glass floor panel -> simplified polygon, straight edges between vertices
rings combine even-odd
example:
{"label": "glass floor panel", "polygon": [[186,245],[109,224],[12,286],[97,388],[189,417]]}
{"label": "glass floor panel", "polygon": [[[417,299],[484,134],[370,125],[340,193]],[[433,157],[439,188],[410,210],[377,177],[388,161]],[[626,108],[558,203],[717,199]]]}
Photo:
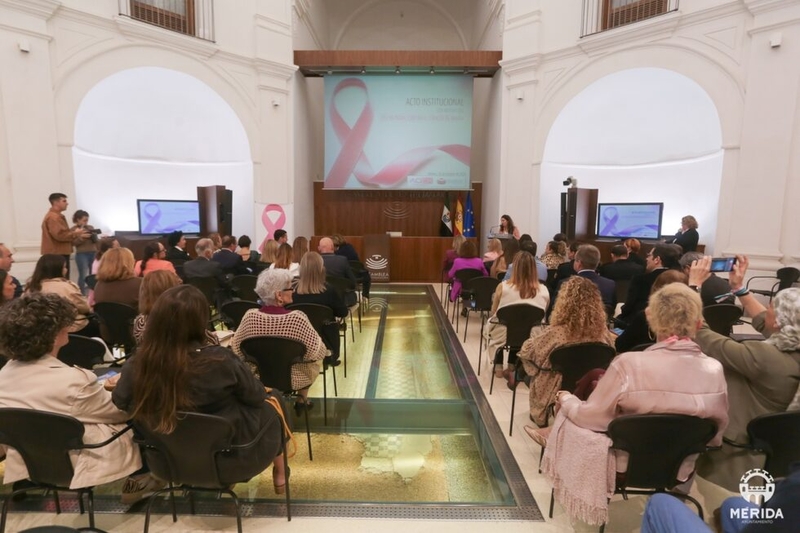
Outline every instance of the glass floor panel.
{"label": "glass floor panel", "polygon": [[[309,460],[304,420],[294,419],[296,455],[290,459],[291,475],[292,514],[300,516],[343,516],[512,520],[541,520],[541,514],[532,497],[432,287],[425,285],[376,284],[360,321],[354,312],[355,343],[351,331],[347,331],[347,363],[336,368],[335,390],[331,369],[327,376],[327,409],[323,400],[323,376],[319,377],[309,392],[315,404],[309,416],[314,460]],[[270,469],[248,482],[236,485],[235,491],[245,503],[244,516],[282,516],[286,511],[281,498],[273,493]],[[124,512],[130,510],[117,502],[122,482],[97,487],[96,508],[102,512]],[[221,501],[198,494],[198,514],[227,514],[231,511]],[[167,501],[153,505],[157,513],[169,513]],[[36,506],[37,497],[22,506]]]}

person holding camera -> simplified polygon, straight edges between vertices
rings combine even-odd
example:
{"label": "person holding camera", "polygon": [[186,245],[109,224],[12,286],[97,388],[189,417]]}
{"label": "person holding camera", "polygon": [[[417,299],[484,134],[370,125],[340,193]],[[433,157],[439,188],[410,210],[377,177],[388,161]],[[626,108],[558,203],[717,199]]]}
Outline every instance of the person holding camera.
{"label": "person holding camera", "polygon": [[75,251],[75,259],[78,270],[78,285],[82,294],[87,297],[89,288],[85,281],[87,276],[91,274],[91,268],[96,252],[96,245],[101,230],[95,228],[89,224],[89,213],[79,209],[73,215],[72,220],[74,224],[70,230],[79,235],[72,241]]}
{"label": "person holding camera", "polygon": [[76,227],[71,230],[63,213],[68,207],[67,195],[57,192],[49,195],[48,199],[51,206],[44,218],[41,226],[42,230],[40,254],[54,254],[63,256],[67,267],[66,278],[69,279],[70,265],[70,256],[72,252],[73,243],[78,239],[90,239],[89,231]]}

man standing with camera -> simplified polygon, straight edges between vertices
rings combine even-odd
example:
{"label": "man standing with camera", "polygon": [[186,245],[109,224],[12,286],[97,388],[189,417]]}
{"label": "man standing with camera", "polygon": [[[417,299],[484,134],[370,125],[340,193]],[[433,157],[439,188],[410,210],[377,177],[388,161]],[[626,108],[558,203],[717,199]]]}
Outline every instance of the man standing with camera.
{"label": "man standing with camera", "polygon": [[82,228],[77,227],[71,231],[63,212],[68,208],[67,196],[62,193],[54,193],[49,196],[51,207],[45,216],[42,223],[41,254],[54,254],[64,256],[67,268],[66,279],[70,278],[70,257],[74,242],[79,239],[91,239],[91,233]]}

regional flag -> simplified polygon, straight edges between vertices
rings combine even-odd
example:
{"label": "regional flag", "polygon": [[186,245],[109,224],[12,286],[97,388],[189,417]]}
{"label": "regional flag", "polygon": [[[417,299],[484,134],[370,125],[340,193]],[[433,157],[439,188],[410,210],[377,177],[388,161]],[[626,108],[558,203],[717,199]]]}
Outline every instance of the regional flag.
{"label": "regional flag", "polygon": [[463,204],[461,198],[461,194],[459,193],[456,203],[456,212],[454,224],[454,234],[459,235],[463,234],[463,220],[464,216],[463,209]]}
{"label": "regional flag", "polygon": [[453,225],[452,223],[449,199],[449,196],[446,192],[444,202],[443,211],[441,216],[440,235],[444,237],[453,236]]}
{"label": "regional flag", "polygon": [[472,193],[468,192],[463,220],[463,235],[466,237],[474,237],[475,235],[474,213],[473,206],[471,198],[471,194]]}

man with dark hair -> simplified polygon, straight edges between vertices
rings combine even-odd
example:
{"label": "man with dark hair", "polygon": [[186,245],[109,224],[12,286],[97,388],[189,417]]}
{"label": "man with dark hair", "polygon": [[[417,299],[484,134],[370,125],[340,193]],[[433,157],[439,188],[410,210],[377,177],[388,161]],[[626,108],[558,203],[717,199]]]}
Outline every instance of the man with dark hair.
{"label": "man with dark hair", "polygon": [[625,304],[623,306],[620,314],[617,318],[621,326],[638,311],[645,310],[653,283],[659,275],[669,269],[680,269],[679,262],[680,253],[678,247],[668,244],[656,244],[646,255],[646,273],[634,276],[631,280]]}
{"label": "man with dark hair", "polygon": [[599,274],[604,277],[615,281],[626,280],[630,280],[633,276],[644,273],[644,267],[629,259],[629,253],[627,247],[621,243],[612,247],[611,252],[612,262],[600,266],[599,270]]}
{"label": "man with dark hair", "polygon": [[241,256],[236,253],[237,241],[234,236],[226,236],[222,238],[222,246],[220,250],[212,256],[211,260],[219,263],[226,274],[230,274],[237,275],[250,273],[251,272],[247,269]]}
{"label": "man with dark hair", "polygon": [[274,232],[274,240],[280,245],[288,242],[288,235],[286,231],[282,229],[279,229]]}
{"label": "man with dark hair", "polygon": [[22,292],[23,292],[21,283],[15,277],[10,275],[10,271],[11,267],[14,262],[13,253],[4,243],[0,242],[0,270],[3,270],[9,273],[8,275],[10,276],[15,288],[14,295],[15,299],[21,296]]}
{"label": "man with dark hair", "polygon": [[181,231],[176,230],[169,234],[167,238],[167,246],[165,259],[177,266],[182,265],[187,261],[191,260],[191,256],[185,251],[186,243],[186,239]]}
{"label": "man with dark hair", "polygon": [[50,254],[63,255],[67,269],[66,276],[69,280],[70,270],[70,256],[72,252],[74,242],[91,238],[91,233],[83,228],[77,227],[71,231],[63,212],[68,208],[67,196],[62,193],[53,193],[49,196],[50,208],[42,221],[41,254]]}

